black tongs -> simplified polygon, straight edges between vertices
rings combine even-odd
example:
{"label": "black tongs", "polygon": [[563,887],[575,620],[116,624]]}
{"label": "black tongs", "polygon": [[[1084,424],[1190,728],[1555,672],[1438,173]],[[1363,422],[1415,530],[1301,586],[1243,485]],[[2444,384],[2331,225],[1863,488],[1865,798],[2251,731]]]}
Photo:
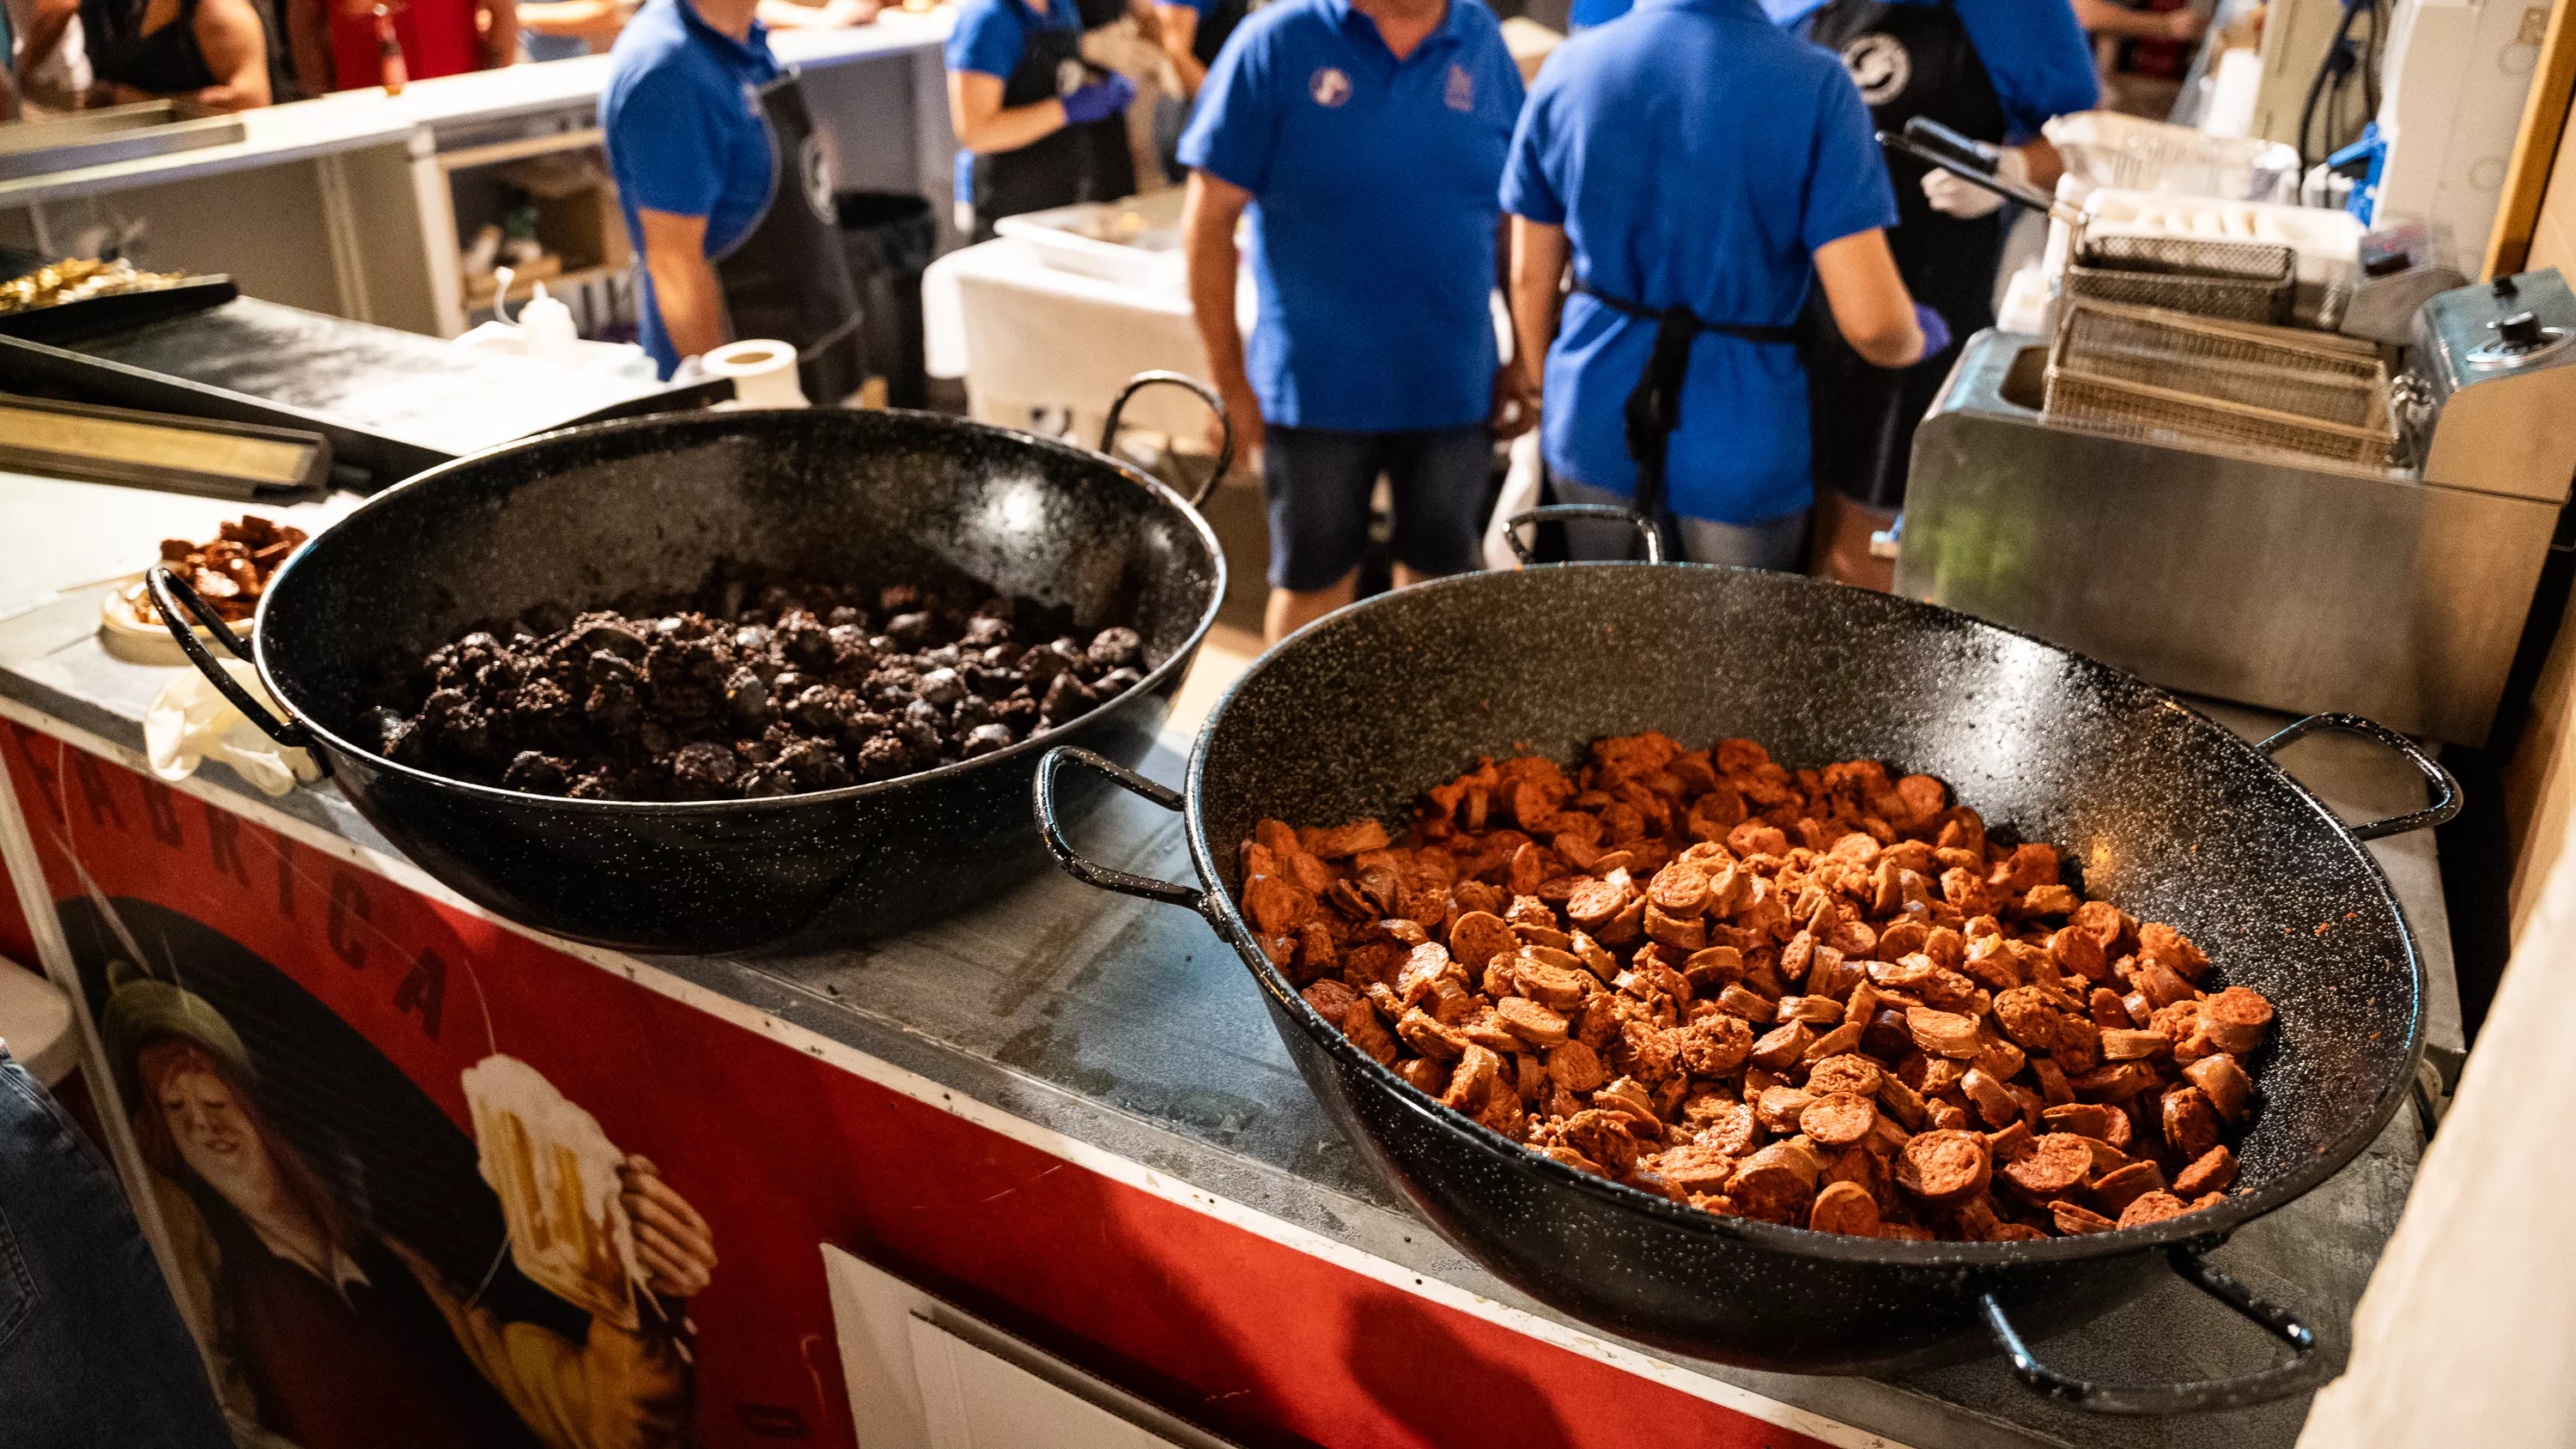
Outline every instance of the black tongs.
{"label": "black tongs", "polygon": [[2000,148],[1967,137],[1927,117],[1917,116],[1907,121],[1903,135],[1880,130],[1875,137],[1882,148],[1936,166],[2019,205],[2075,226],[2083,225],[2088,215],[2083,209],[2028,184],[2009,181],[1995,174],[2003,153]]}

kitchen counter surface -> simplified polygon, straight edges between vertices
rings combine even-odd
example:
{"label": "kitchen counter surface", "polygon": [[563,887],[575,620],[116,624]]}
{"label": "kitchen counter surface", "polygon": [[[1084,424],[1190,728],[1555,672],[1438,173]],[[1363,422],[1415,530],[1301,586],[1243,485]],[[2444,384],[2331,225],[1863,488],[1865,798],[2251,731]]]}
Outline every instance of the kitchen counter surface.
{"label": "kitchen counter surface", "polygon": [[[1429,1278],[1551,1321],[1564,1322],[1464,1259],[1399,1203],[1329,1123],[1276,1040],[1245,971],[1194,915],[1087,888],[1051,870],[982,907],[871,949],[762,960],[653,959],[645,963],[1010,1114]],[[142,709],[173,671],[120,663],[95,645],[96,589],[55,597],[48,590],[144,560],[156,539],[222,515],[220,505],[68,483],[29,489],[0,474],[0,529],[55,562],[0,597],[0,713],[41,728],[138,751]],[[1998,1358],[1886,1380],[1805,1378],[1714,1368],[1622,1345],[1606,1354],[1718,1398],[1747,1391],[1861,1430],[1834,1442],[1958,1449],[2041,1445],[2261,1449],[2295,1440],[2305,1400],[2232,1413],[2165,1420],[2100,1419],[2059,1409],[2025,1390]],[[2424,1139],[2416,1109],[2407,1109],[2354,1164],[2304,1199],[2244,1228],[2213,1260],[2264,1295],[2302,1308],[2340,1363],[2351,1311],[2401,1209]],[[2117,1382],[2169,1381],[2243,1371],[2262,1359],[2268,1341],[2174,1279],[2047,1346],[2060,1369]],[[2431,982],[2428,1033],[2439,1055],[2461,1044],[2446,925],[2430,833],[2373,844],[2421,940]],[[2283,764],[2352,820],[2390,814],[2421,802],[2412,771],[2360,742],[2324,736],[2284,751]],[[1107,864],[1175,879],[1189,875],[1179,819],[1121,794],[1080,831],[1082,847]],[[401,858],[326,785],[272,803],[219,766],[203,778],[397,861]],[[1176,728],[1141,767],[1147,776],[1178,782],[1190,740]],[[2249,736],[2276,726],[2272,717],[2212,706],[2212,712]],[[625,958],[578,952],[613,967]]]}
{"label": "kitchen counter surface", "polygon": [[[523,64],[413,82],[398,97],[373,87],[242,113],[247,136],[240,142],[0,182],[0,209],[46,203],[308,159],[370,146],[405,143],[419,156],[434,150],[441,130],[594,103],[607,78],[608,56],[592,56],[554,62]],[[944,44],[952,15],[944,6],[921,15],[891,9],[872,25],[842,29],[775,32],[771,45],[783,62],[821,69],[883,56],[907,55]]]}

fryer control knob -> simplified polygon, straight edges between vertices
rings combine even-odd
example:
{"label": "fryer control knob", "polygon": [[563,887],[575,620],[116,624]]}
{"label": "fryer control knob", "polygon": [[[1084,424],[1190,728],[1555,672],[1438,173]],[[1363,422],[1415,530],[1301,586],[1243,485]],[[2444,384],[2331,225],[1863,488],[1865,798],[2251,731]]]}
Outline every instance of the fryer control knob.
{"label": "fryer control knob", "polygon": [[2548,341],[2535,313],[2523,311],[2504,318],[2497,325],[2499,351],[2517,353],[2534,350]]}
{"label": "fryer control knob", "polygon": [[2496,277],[2490,293],[2498,302],[2511,302],[2518,297],[2518,288],[2511,274]]}

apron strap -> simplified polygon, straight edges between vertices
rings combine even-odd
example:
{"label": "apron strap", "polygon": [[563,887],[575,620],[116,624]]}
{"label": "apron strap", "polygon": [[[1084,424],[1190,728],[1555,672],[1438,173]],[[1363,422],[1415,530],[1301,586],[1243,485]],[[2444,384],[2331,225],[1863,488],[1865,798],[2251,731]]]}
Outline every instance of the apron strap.
{"label": "apron strap", "polygon": [[1634,509],[1647,519],[1659,519],[1663,510],[1669,437],[1679,427],[1683,389],[1695,340],[1704,332],[1762,344],[1795,345],[1800,339],[1799,330],[1790,326],[1708,322],[1679,304],[1656,310],[1600,291],[1579,280],[1574,289],[1626,316],[1657,324],[1651,356],[1624,404],[1625,443],[1637,470]]}

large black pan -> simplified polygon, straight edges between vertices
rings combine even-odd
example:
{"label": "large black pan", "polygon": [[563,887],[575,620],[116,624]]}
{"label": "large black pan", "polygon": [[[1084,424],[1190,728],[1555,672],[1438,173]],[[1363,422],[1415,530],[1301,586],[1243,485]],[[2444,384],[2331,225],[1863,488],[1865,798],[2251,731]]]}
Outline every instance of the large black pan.
{"label": "large black pan", "polygon": [[[1065,867],[1096,885],[1198,909],[1245,960],[1285,1044],[1328,1111],[1442,1234],[1509,1282],[1569,1314],[1646,1343],[1752,1368],[1821,1373],[1876,1371],[1972,1356],[1993,1336],[2036,1388],[2100,1412],[2162,1413],[2254,1403],[2302,1388],[2318,1369],[2309,1331],[2200,1261],[2236,1228],[2324,1182],[2375,1137],[2400,1103],[2420,1047],[2423,980],[2415,943],[2363,839],[2431,825],[2457,811],[2457,785],[2408,740],[2351,716],[2316,716],[2253,746],[2159,690],[2104,665],[1945,609],[1786,575],[1692,566],[1594,563],[1452,577],[1334,613],[1264,654],[1204,723],[1180,794],[1074,750],[1052,751],[1037,780],[1041,827]],[[2258,988],[2277,1005],[2277,1032],[2256,1064],[2262,1104],[2242,1145],[2239,1190],[2222,1206],[2144,1228],[2018,1244],[1908,1243],[1824,1234],[1701,1213],[1538,1157],[1410,1088],[1318,1016],[1266,961],[1236,905],[1238,844],[1263,817],[1310,825],[1367,816],[1400,825],[1419,789],[1523,744],[1564,759],[1592,738],[1649,728],[1693,742],[1750,736],[1797,765],[1868,756],[1941,777],[2000,830],[2065,847],[2085,889],[2205,943],[2219,980]],[[2144,1286],[2165,1262],[2292,1345],[2294,1360],[2232,1379],[2141,1388],[2081,1383],[2045,1369],[2024,1342],[2099,1315]],[[1205,891],[1108,870],[1078,858],[1047,814],[1054,774],[1069,763],[1092,767],[1186,816],[1186,836]],[[2267,757],[2318,726],[2369,733],[2414,762],[2442,795],[2431,810],[2349,829]]]}
{"label": "large black pan", "polygon": [[[360,813],[432,875],[495,913],[570,938],[650,953],[714,953],[881,936],[928,920],[1045,866],[1025,805],[1040,751],[1067,740],[1131,762],[1147,750],[1225,592],[1223,555],[1207,523],[1173,491],[1102,454],[990,426],[920,413],[817,409],[672,415],[588,425],[513,443],[433,469],[377,497],[320,533],[269,584],[252,632],[258,673],[290,718],[280,722],[238,690],[189,631],[173,631],[201,668],[280,743],[312,749]],[[586,606],[636,591],[689,591],[720,558],[819,577],[921,578],[958,569],[1005,592],[1070,607],[1085,628],[1132,621],[1152,667],[1141,682],[1077,720],[990,755],[903,778],[774,799],[670,803],[575,801],[465,783],[383,758],[364,714],[369,667],[388,647],[415,656],[476,626],[551,601]],[[154,577],[165,618],[178,618],[165,574]]]}

